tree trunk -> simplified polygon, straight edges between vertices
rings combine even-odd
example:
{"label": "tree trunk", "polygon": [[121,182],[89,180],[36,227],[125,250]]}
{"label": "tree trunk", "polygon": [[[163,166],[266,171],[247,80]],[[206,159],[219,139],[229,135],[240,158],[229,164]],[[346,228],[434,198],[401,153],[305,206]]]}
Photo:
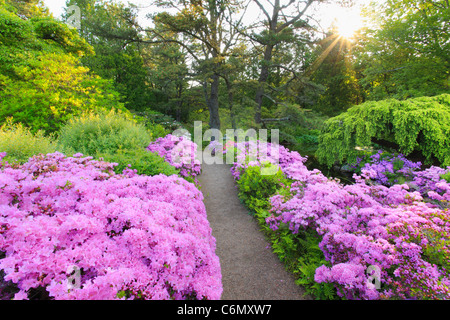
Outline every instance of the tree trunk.
{"label": "tree trunk", "polygon": [[[208,106],[210,114],[210,128],[212,129],[216,129],[220,130],[220,126],[219,105],[219,75],[215,74],[211,77],[212,80],[210,90],[210,94],[208,98]],[[215,140],[213,136],[212,140]]]}
{"label": "tree trunk", "polygon": [[233,94],[232,87],[231,83],[227,77],[224,78],[226,83],[228,95],[228,105],[230,114],[230,118],[232,126],[232,129],[236,130],[237,129],[236,122],[233,105]]}
{"label": "tree trunk", "polygon": [[177,104],[176,116],[176,120],[179,122],[181,122],[181,117],[183,101],[182,98],[183,89],[183,85],[179,84],[181,85],[178,85],[177,96],[177,101],[178,99],[176,106]]}
{"label": "tree trunk", "polygon": [[256,104],[256,108],[255,119],[256,124],[261,124],[261,111],[264,93],[265,89],[264,88],[269,76],[269,66],[271,62],[272,58],[273,50],[273,45],[267,45],[265,50],[264,57],[262,64],[260,76],[258,82],[259,82],[259,86],[257,90],[255,100]]}

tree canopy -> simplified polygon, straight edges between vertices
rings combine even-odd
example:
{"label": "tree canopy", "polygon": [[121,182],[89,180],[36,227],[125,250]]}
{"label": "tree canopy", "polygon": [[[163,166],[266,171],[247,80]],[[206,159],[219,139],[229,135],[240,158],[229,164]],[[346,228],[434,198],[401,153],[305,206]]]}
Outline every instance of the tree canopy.
{"label": "tree canopy", "polygon": [[12,117],[14,122],[19,122],[32,128],[32,131],[43,130],[48,133],[56,132],[64,122],[68,120],[72,115],[99,108],[123,108],[119,101],[118,93],[113,90],[110,83],[94,74],[90,74],[88,69],[80,64],[81,57],[93,54],[93,49],[76,31],[46,15],[31,17],[25,20],[12,11],[7,10],[5,6],[0,6],[0,58],[2,62],[0,66],[0,95],[2,106],[0,110],[0,122]]}

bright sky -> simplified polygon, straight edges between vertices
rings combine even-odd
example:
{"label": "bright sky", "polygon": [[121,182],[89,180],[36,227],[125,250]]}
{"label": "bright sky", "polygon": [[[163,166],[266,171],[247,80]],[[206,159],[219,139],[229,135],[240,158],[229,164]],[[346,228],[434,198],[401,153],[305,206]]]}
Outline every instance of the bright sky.
{"label": "bright sky", "polygon": [[[338,26],[342,36],[350,36],[357,29],[361,27],[361,23],[359,13],[361,5],[368,4],[371,0],[356,0],[357,5],[351,9],[341,8],[340,6],[331,4],[320,4],[320,10],[317,15],[321,22],[322,27],[326,30],[331,24],[334,19],[338,19]],[[155,9],[148,5],[153,1],[145,0],[119,0],[126,3],[130,2],[142,8],[140,11],[139,20],[141,24],[145,25],[146,21],[145,15]],[[59,18],[63,12],[63,8],[65,7],[65,0],[43,0],[46,5],[53,14],[55,18]],[[384,0],[379,0],[379,2]]]}

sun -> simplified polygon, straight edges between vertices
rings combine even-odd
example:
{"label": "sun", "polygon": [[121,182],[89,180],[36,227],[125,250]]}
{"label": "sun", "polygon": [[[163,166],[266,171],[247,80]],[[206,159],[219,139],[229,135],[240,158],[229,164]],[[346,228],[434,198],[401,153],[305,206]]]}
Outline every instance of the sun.
{"label": "sun", "polygon": [[359,12],[351,11],[346,11],[348,12],[343,12],[336,18],[335,22],[337,31],[340,36],[346,39],[351,40],[359,29],[363,28],[363,22],[361,16]]}

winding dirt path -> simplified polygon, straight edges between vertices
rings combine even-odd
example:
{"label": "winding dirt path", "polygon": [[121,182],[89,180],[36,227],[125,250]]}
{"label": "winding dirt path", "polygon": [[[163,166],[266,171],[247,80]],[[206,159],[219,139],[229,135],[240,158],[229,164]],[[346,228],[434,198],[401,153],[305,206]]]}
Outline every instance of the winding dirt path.
{"label": "winding dirt path", "polygon": [[230,166],[226,164],[214,164],[210,165],[203,163],[200,180],[208,217],[217,245],[216,253],[220,259],[222,273],[223,289],[222,300],[310,300],[304,297],[304,290],[296,284],[293,276],[286,271],[276,255],[271,251],[270,244],[265,238],[254,218],[248,214],[246,207],[239,201],[236,186],[230,171]]}

